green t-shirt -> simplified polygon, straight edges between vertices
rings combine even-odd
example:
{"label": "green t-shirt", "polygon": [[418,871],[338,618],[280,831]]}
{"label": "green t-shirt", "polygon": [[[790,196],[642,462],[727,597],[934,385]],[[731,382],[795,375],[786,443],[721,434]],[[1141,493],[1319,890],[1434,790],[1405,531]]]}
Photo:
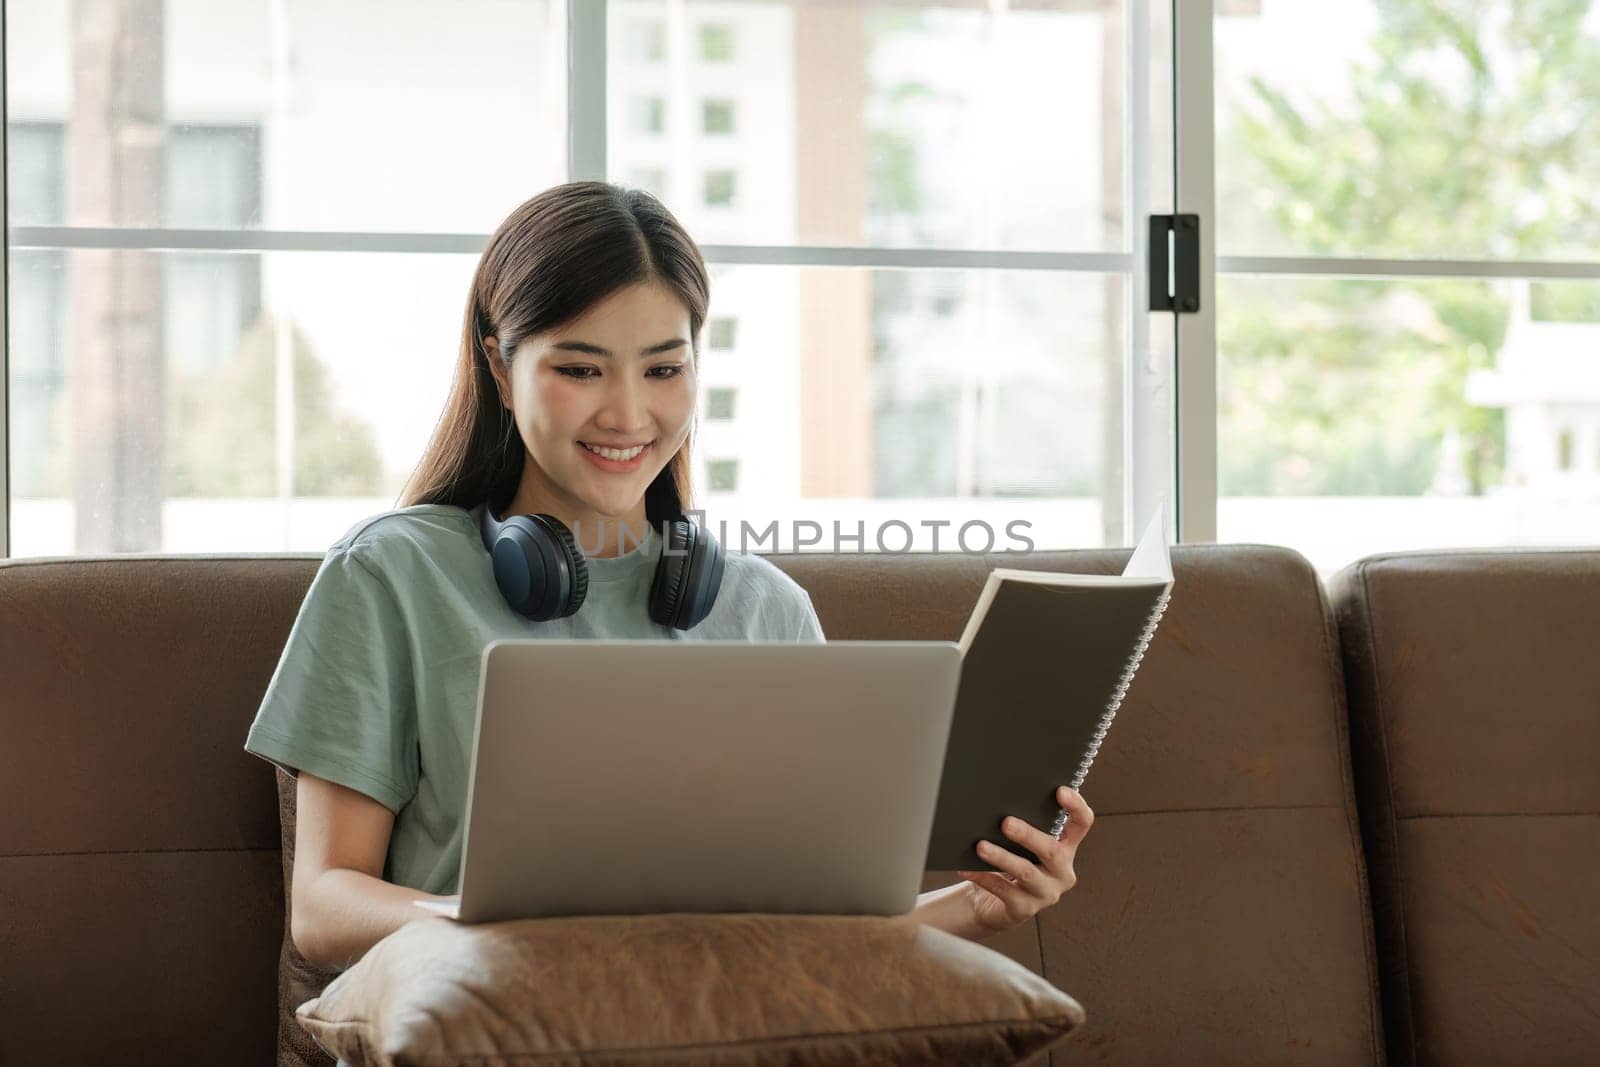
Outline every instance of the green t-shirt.
{"label": "green t-shirt", "polygon": [[720,591],[711,614],[689,632],[655,624],[648,616],[649,591],[661,538],[653,528],[641,546],[615,558],[588,559],[589,587],[580,611],[565,618],[536,623],[514,612],[499,591],[479,531],[480,511],[445,505],[416,505],[364,519],[331,546],[306,593],[244,748],[293,774],[302,769],[371,797],[396,813],[384,875],[391,882],[431,893],[456,894],[482,655],[488,642],[502,638],[569,638],[699,640],[825,640],[807,592],[777,567],[759,555],[728,551]]}

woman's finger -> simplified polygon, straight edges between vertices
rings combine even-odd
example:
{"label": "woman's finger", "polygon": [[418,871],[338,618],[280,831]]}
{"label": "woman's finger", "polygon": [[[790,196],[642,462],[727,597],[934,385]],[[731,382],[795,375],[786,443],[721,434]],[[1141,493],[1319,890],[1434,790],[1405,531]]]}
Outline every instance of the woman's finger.
{"label": "woman's finger", "polygon": [[1063,846],[1055,837],[1017,817],[1008,817],[1002,820],[1002,831],[1007,837],[1033,852],[1041,865],[1053,871],[1057,868]]}
{"label": "woman's finger", "polygon": [[960,876],[1006,901],[1022,894],[1021,890],[1012,882],[1003,875],[994,872],[960,871]]}
{"label": "woman's finger", "polygon": [[1068,815],[1068,820],[1063,828],[1060,840],[1075,850],[1091,827],[1094,819],[1094,813],[1081,794],[1064,785],[1057,789],[1058,802]]}
{"label": "woman's finger", "polygon": [[995,872],[970,872],[962,871],[961,876],[999,899],[1009,917],[1018,922],[1037,913],[1039,903],[1015,883]]}
{"label": "woman's finger", "polygon": [[1015,879],[1017,885],[1031,896],[1051,902],[1059,898],[1059,888],[1049,874],[1034,863],[1012,853],[1008,850],[987,840],[981,840],[976,849],[980,857]]}

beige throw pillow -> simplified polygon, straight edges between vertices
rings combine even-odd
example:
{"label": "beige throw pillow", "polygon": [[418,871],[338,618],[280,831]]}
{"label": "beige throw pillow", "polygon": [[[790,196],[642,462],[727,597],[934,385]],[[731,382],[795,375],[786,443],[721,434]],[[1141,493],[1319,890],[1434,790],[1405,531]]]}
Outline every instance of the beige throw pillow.
{"label": "beige throw pillow", "polygon": [[296,1012],[300,1023],[325,1047],[349,1064],[860,1064],[919,1063],[1014,1064],[1060,1041],[1085,1018],[1081,1005],[1037,975],[995,951],[915,922],[874,917],[675,914],[535,919],[470,926],[434,916],[411,922],[386,938]]}

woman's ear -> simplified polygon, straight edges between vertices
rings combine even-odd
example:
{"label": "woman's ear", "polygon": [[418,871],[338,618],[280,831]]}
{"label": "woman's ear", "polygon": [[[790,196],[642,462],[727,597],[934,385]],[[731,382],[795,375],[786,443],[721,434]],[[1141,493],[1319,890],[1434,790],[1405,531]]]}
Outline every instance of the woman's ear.
{"label": "woman's ear", "polygon": [[502,406],[509,410],[513,408],[511,401],[511,389],[507,370],[501,358],[497,338],[491,335],[484,338],[484,344],[486,352],[486,360],[495,382]]}

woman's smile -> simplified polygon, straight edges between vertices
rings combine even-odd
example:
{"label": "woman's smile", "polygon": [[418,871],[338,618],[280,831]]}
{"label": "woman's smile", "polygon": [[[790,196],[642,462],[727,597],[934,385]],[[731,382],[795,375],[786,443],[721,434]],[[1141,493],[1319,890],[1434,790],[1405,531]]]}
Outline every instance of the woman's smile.
{"label": "woman's smile", "polygon": [[623,449],[590,444],[579,440],[576,444],[586,459],[602,470],[607,472],[624,473],[636,471],[642,467],[653,446],[653,441]]}

